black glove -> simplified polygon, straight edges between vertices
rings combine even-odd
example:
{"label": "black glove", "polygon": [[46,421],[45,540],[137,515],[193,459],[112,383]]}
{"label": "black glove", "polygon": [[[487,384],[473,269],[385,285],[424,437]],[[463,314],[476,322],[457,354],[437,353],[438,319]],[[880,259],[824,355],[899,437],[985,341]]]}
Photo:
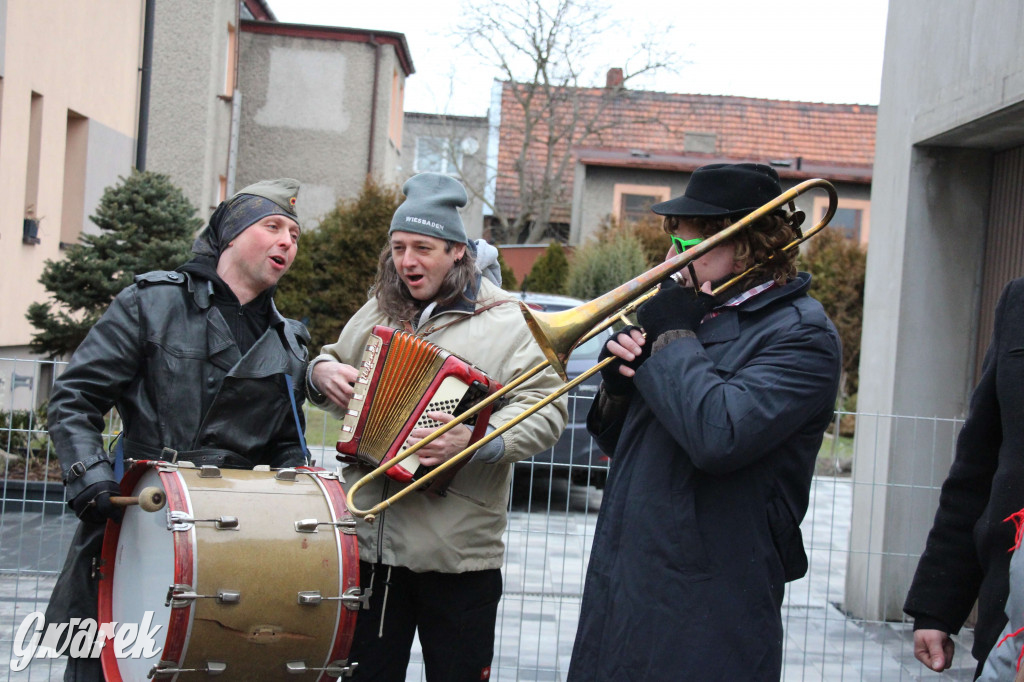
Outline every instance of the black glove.
{"label": "black glove", "polygon": [[671,278],[663,282],[658,293],[638,309],[637,316],[641,326],[647,334],[648,344],[652,344],[664,332],[672,330],[686,330],[695,331],[705,316],[716,304],[715,297],[702,292],[696,293],[691,289],[682,287]]}
{"label": "black glove", "polygon": [[123,507],[112,504],[109,497],[121,495],[119,486],[114,480],[104,480],[91,484],[75,497],[69,503],[78,518],[84,521],[97,524],[104,523],[107,518],[120,523],[124,512]]}
{"label": "black glove", "polygon": [[[624,365],[636,371],[649,356],[649,344],[643,344],[641,352],[633,361],[628,362],[611,354],[606,343],[599,356],[599,362],[611,356],[616,359],[601,369],[602,378],[606,391],[613,395],[624,396],[634,389],[632,377],[626,377],[619,372],[619,368]],[[635,326],[628,326],[610,340],[616,340],[619,334],[629,335],[632,330],[640,330]]]}

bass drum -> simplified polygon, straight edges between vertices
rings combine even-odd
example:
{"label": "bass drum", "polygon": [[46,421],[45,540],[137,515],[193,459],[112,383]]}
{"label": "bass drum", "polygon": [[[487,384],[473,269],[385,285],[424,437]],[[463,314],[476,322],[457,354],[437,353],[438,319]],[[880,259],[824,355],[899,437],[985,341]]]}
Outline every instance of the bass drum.
{"label": "bass drum", "polygon": [[108,523],[104,538],[99,595],[99,624],[114,623],[114,629],[141,623],[140,632],[155,632],[149,653],[139,646],[134,657],[116,654],[114,641],[106,640],[100,657],[107,681],[202,679],[213,673],[232,680],[323,680],[349,675],[355,667],[348,659],[357,613],[361,605],[355,521],[348,511],[337,475],[321,469],[233,470],[149,461],[134,463],[121,482],[122,494],[137,496],[148,487],[164,491],[167,504],[157,512],[148,512],[135,505],[126,508],[122,524]]}

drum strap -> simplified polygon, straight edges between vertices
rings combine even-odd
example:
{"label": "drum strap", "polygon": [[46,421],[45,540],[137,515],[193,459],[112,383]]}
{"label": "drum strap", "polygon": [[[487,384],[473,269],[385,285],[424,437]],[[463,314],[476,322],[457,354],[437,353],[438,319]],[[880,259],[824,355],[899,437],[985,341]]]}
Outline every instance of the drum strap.
{"label": "drum strap", "polygon": [[296,402],[294,394],[294,386],[292,376],[286,373],[285,378],[288,393],[291,403],[292,410],[297,430],[299,440],[303,455],[306,461],[306,465],[309,466],[311,461],[311,456],[308,450],[304,435],[304,430],[300,421]]}
{"label": "drum strap", "polygon": [[137,459],[171,461],[190,461],[197,466],[210,465],[227,468],[252,469],[252,462],[243,456],[226,449],[214,448],[206,448],[198,450],[178,451],[168,448],[158,448],[124,439],[123,443],[124,453],[128,458]]}
{"label": "drum strap", "polygon": [[123,443],[124,437],[122,431],[117,437],[113,445],[113,465],[115,480],[120,481],[124,473],[124,452]]}

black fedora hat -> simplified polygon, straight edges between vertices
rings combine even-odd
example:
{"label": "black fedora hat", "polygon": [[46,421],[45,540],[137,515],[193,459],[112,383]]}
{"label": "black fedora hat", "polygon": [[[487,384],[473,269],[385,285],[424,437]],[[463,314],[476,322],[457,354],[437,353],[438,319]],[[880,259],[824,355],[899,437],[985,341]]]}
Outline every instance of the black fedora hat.
{"label": "black fedora hat", "polygon": [[703,166],[695,170],[689,180],[683,196],[653,205],[650,210],[659,215],[685,217],[741,217],[751,212],[780,195],[782,191],[777,172],[770,166],[752,163],[728,164],[720,163]]}

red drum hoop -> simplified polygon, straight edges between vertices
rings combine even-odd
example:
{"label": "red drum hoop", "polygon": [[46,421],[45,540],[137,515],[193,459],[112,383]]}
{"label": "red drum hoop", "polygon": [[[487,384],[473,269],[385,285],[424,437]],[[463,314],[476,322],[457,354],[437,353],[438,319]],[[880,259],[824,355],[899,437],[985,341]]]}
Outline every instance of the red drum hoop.
{"label": "red drum hoop", "polygon": [[337,475],[320,468],[305,467],[281,471],[196,468],[187,463],[144,461],[131,465],[121,484],[122,495],[137,495],[145,487],[159,487],[166,493],[166,506],[158,512],[147,512],[136,506],[127,507],[121,525],[109,521],[105,532],[99,586],[99,624],[141,624],[151,611],[151,628],[161,625],[154,638],[158,653],[150,659],[116,657],[113,640],[108,638],[100,655],[106,679],[116,682],[171,678],[187,671],[224,672],[229,679],[328,680],[351,665],[348,660],[360,600],[358,552],[355,528]]}

